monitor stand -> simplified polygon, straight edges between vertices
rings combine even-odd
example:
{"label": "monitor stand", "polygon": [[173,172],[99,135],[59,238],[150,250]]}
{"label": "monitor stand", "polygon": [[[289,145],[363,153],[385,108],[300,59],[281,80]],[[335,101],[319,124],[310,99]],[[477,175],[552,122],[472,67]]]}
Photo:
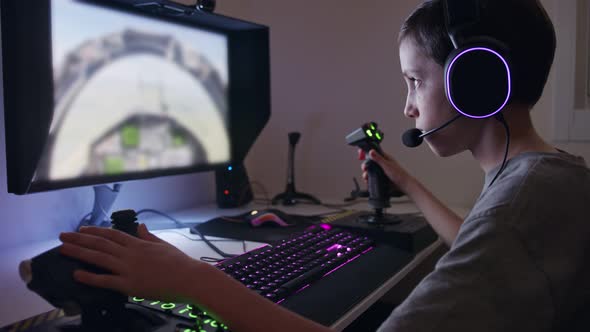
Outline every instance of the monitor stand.
{"label": "monitor stand", "polygon": [[78,228],[81,226],[91,226],[110,227],[111,225],[109,213],[120,191],[122,185],[116,182],[111,189],[108,185],[97,185],[93,186],[94,194],[94,199],[92,212],[90,214],[90,218],[82,220]]}

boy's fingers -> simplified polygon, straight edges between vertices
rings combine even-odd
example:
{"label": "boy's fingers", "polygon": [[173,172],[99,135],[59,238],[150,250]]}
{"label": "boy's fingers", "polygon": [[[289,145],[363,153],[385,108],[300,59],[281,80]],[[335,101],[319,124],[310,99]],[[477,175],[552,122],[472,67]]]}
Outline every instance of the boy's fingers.
{"label": "boy's fingers", "polygon": [[106,253],[115,256],[119,255],[122,252],[123,248],[122,246],[105,238],[89,234],[73,233],[62,233],[59,237],[63,243],[68,243],[76,245],[82,247]]}
{"label": "boy's fingers", "polygon": [[95,287],[112,289],[122,291],[122,284],[121,278],[115,275],[107,274],[98,274],[92,273],[82,270],[76,270],[73,276],[76,281]]}
{"label": "boy's fingers", "polygon": [[386,160],[390,160],[392,159],[390,155],[385,152],[377,153],[377,151],[373,150],[371,150],[370,155],[372,159]]}
{"label": "boy's fingers", "polygon": [[120,245],[125,246],[133,242],[136,238],[124,232],[117,230],[108,228],[98,227],[94,227],[81,227],[79,231],[80,233],[89,234],[102,237],[110,240]]}
{"label": "boy's fingers", "polygon": [[374,161],[381,165],[384,160],[383,156],[382,156],[374,150],[371,150],[369,154],[370,158]]}
{"label": "boy's fingers", "polygon": [[123,271],[124,267],[121,263],[117,258],[106,253],[82,247],[69,243],[65,243],[60,247],[59,252],[64,255],[96,266],[105,269],[114,273],[119,273]]}

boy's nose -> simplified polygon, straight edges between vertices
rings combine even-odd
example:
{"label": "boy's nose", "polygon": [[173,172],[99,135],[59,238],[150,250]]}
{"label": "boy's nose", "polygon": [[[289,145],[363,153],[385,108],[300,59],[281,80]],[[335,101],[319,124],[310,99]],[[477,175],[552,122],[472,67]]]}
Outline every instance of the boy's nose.
{"label": "boy's nose", "polygon": [[410,103],[406,103],[406,105],[404,109],[404,115],[409,118],[417,118],[419,115],[419,113],[417,109],[414,105]]}

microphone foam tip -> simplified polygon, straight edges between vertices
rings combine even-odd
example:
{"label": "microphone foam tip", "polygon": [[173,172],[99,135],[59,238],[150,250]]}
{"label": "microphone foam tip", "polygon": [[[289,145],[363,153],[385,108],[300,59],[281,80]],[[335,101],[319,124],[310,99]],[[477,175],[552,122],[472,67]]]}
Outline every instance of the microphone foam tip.
{"label": "microphone foam tip", "polygon": [[419,136],[422,134],[422,131],[416,128],[406,130],[402,136],[402,141],[405,146],[410,147],[416,147],[420,145],[423,141],[423,138]]}

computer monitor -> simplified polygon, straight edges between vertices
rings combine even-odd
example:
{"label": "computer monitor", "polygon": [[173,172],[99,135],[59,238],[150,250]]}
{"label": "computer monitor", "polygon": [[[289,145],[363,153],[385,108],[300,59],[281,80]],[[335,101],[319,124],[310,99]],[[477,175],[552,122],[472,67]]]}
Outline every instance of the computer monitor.
{"label": "computer monitor", "polygon": [[196,11],[192,14],[168,15],[144,10],[150,6],[138,6],[138,1],[21,0],[1,2],[1,11],[8,191],[17,194],[210,170],[241,162],[270,116],[270,93],[268,27],[215,14]]}

